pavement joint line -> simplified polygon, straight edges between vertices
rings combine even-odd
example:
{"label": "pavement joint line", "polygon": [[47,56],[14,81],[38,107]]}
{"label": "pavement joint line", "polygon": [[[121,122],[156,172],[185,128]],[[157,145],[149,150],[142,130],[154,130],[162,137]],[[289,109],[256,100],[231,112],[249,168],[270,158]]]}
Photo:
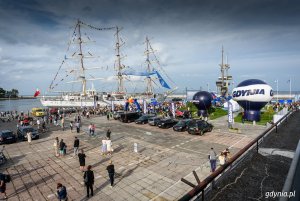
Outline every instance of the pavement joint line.
{"label": "pavement joint line", "polygon": [[181,147],[177,147],[181,149],[182,149],[193,152],[200,154],[207,155],[207,153],[204,153],[196,151],[189,149]]}
{"label": "pavement joint line", "polygon": [[95,179],[101,178],[103,176],[100,175],[98,176],[96,176]]}
{"label": "pavement joint line", "polygon": [[244,137],[235,143],[230,146],[229,149],[233,147],[237,144],[239,143],[247,137],[245,135]]}

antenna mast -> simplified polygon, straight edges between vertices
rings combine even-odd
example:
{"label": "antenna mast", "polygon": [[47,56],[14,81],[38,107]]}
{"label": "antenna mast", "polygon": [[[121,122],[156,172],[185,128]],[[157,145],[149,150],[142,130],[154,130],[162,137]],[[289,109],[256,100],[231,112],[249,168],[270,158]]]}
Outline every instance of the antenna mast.
{"label": "antenna mast", "polygon": [[222,45],[222,57],[221,64],[219,65],[221,68],[221,77],[219,77],[217,82],[216,83],[218,90],[221,94],[223,96],[228,97],[229,93],[228,95],[229,84],[230,86],[229,80],[232,80],[232,76],[228,75],[228,70],[230,67],[230,65],[228,63],[228,57],[227,59],[227,63],[224,63],[224,49]]}
{"label": "antenna mast", "polygon": [[121,31],[117,25],[116,27],[116,49],[117,65],[117,71],[118,87],[117,92],[120,93],[124,93],[124,87],[122,71],[123,68],[121,64],[120,49],[121,45],[120,44],[119,32]]}

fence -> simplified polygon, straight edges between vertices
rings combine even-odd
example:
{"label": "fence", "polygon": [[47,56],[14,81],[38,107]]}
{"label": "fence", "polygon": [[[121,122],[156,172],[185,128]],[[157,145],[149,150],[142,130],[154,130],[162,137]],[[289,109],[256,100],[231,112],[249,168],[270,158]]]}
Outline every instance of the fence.
{"label": "fence", "polygon": [[216,171],[211,174],[201,182],[195,174],[194,175],[198,183],[198,185],[196,186],[189,182],[183,179],[181,180],[192,187],[193,185],[193,189],[186,194],[181,198],[180,197],[179,201],[187,201],[192,199],[196,196],[199,196],[201,193],[202,201],[204,201],[206,187],[213,182],[215,182],[215,179],[219,176],[229,167],[243,158],[242,156],[246,154],[249,150],[254,148],[255,144],[256,146],[256,151],[258,152],[260,142],[262,142],[262,139],[268,134],[275,129],[276,134],[278,130],[278,126],[284,122],[284,121],[288,122],[288,118],[293,112],[294,111],[290,111],[270,127],[268,128],[261,134],[253,140],[237,153],[226,162],[223,166],[219,167]]}

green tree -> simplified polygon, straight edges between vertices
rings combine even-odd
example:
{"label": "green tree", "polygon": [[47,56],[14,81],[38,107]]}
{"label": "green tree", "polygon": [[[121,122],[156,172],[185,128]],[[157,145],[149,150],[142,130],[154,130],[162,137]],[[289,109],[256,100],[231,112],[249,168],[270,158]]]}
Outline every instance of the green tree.
{"label": "green tree", "polygon": [[6,93],[6,89],[5,91],[4,89],[0,87],[0,98],[4,98]]}
{"label": "green tree", "polygon": [[19,93],[17,89],[12,89],[11,92],[11,97],[13,98],[17,98],[19,94]]}

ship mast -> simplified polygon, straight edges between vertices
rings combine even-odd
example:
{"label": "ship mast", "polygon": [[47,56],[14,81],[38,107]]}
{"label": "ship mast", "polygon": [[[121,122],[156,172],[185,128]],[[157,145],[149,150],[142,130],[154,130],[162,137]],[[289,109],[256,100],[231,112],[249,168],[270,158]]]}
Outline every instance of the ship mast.
{"label": "ship mast", "polygon": [[[147,36],[146,38],[146,56],[147,68],[147,72],[149,73],[151,72],[150,59],[150,55],[149,48],[150,42]],[[149,76],[145,79],[147,79],[147,86],[146,91],[147,95],[153,94],[153,90],[152,81],[150,76]]]}
{"label": "ship mast", "polygon": [[79,19],[77,23],[78,29],[78,35],[79,45],[79,49],[80,53],[79,53],[81,65],[81,74],[80,78],[82,79],[82,93],[85,97],[86,93],[86,83],[85,74],[85,70],[83,62],[82,44],[81,32],[80,27],[80,22]]}
{"label": "ship mast", "polygon": [[123,77],[122,72],[123,66],[121,65],[120,48],[121,47],[120,42],[119,33],[121,30],[117,25],[116,28],[116,49],[117,65],[117,72],[118,86],[117,93],[123,93],[125,92],[124,89]]}

